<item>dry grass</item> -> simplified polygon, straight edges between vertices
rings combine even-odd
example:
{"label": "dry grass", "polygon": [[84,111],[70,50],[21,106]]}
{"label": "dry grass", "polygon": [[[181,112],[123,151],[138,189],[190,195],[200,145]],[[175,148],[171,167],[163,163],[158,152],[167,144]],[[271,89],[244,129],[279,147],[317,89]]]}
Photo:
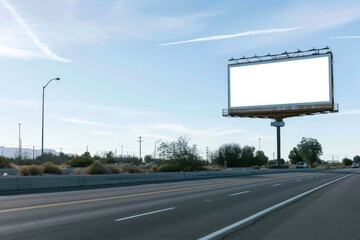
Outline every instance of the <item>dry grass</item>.
{"label": "dry grass", "polygon": [[342,164],[321,164],[323,165],[318,165],[317,168],[320,169],[341,169],[346,168],[346,166]]}
{"label": "dry grass", "polygon": [[43,171],[44,173],[57,174],[62,174],[63,169],[60,166],[56,165],[52,162],[45,162],[43,165]]}
{"label": "dry grass", "polygon": [[120,173],[140,173],[144,171],[141,171],[140,167],[136,166],[133,166],[129,164],[124,164],[120,166]]}
{"label": "dry grass", "polygon": [[87,173],[84,168],[77,168],[73,170],[73,174],[76,175],[80,175],[87,174]]}
{"label": "dry grass", "polygon": [[222,170],[221,166],[217,165],[206,165],[208,166],[204,166],[204,170],[207,171],[222,171]]}
{"label": "dry grass", "polygon": [[22,166],[19,168],[18,175],[25,176],[35,175],[40,175],[42,174],[44,170],[43,166],[39,165],[34,165],[34,164],[32,165],[28,165]]}

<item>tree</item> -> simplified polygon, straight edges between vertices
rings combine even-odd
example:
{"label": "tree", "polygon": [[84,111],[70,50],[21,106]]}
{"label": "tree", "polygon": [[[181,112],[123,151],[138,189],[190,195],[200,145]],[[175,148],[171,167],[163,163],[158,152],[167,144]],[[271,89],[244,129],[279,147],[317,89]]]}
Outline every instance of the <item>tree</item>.
{"label": "tree", "polygon": [[269,158],[265,155],[263,151],[257,151],[255,157],[253,164],[254,165],[263,166],[261,165],[266,165],[268,162]]}
{"label": "tree", "polygon": [[154,160],[152,156],[150,155],[145,155],[144,159],[145,163],[149,163],[153,161]]}
{"label": "tree", "polygon": [[302,162],[303,160],[303,159],[299,154],[298,149],[299,148],[295,147],[290,151],[288,158],[290,159],[291,163],[292,164],[296,164],[298,162]]}
{"label": "tree", "polygon": [[196,145],[190,146],[189,145],[190,138],[189,140],[186,136],[184,137],[178,137],[176,141],[168,142],[162,142],[158,148],[158,149],[162,154],[162,158],[168,160],[166,164],[171,164],[174,171],[193,171],[202,170],[202,168],[205,164],[200,155],[200,151],[197,149]]}
{"label": "tree", "polygon": [[303,137],[300,143],[297,145],[298,151],[299,154],[306,163],[311,166],[312,164],[320,161],[319,155],[320,157],[322,154],[322,147],[320,143],[315,139],[311,138],[307,138]]}
{"label": "tree", "polygon": [[353,157],[353,162],[356,163],[360,163],[360,156],[358,155],[357,155]]}
{"label": "tree", "polygon": [[342,164],[344,164],[346,166],[352,165],[353,161],[351,159],[345,158],[342,160]]}
{"label": "tree", "polygon": [[240,165],[240,167],[249,167],[255,164],[252,164],[254,160],[254,155],[255,147],[251,146],[244,146],[242,150]]}
{"label": "tree", "polygon": [[223,145],[219,147],[219,149],[214,152],[210,157],[211,157],[212,163],[217,164],[223,166],[225,161],[227,162],[227,166],[230,167],[239,167],[240,165],[242,153],[242,149],[240,145],[235,143],[229,143]]}

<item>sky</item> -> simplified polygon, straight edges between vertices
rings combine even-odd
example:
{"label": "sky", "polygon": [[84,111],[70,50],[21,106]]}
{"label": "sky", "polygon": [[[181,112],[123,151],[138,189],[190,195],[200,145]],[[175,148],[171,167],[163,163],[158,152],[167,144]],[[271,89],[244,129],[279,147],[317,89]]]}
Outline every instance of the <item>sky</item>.
{"label": "sky", "polygon": [[227,108],[227,70],[228,58],[271,54],[329,46],[334,54],[334,69],[335,101],[340,107],[339,113],[285,119],[285,127],[281,128],[282,157],[287,160],[289,152],[304,137],[317,139],[323,146],[323,159],[329,160],[360,155],[360,109],[359,105],[360,73],[359,63],[360,47],[360,1],[320,1],[306,0],[300,1],[180,0],[124,0],[92,1],[78,0],[40,1],[0,0],[0,146],[11,147],[18,146],[20,122],[23,148],[41,148],[41,118],[42,88],[51,78],[60,77],[61,81],[53,81],[45,88],[45,134],[44,147],[68,153],[83,153],[87,147],[92,154],[116,150],[119,155],[123,145],[123,154],[139,156],[138,136],[143,136],[142,156],[154,153],[155,140],[172,141],[181,136],[189,136],[191,145],[196,144],[205,158],[206,146],[212,152],[224,143],[236,143],[261,148],[271,160],[276,152],[276,129],[270,126],[271,119],[226,118],[222,116],[222,109]]}

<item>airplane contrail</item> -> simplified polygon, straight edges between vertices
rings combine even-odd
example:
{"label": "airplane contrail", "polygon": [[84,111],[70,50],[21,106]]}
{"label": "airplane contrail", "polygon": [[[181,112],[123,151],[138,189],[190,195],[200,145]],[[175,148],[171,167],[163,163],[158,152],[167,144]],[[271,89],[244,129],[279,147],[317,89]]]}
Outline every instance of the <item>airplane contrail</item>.
{"label": "airplane contrail", "polygon": [[189,40],[174,42],[160,44],[157,46],[162,46],[175,45],[185,43],[197,42],[206,41],[218,40],[231,38],[247,36],[263,34],[276,33],[292,31],[300,29],[304,27],[305,26],[298,26],[300,27],[284,28],[265,29],[263,30],[256,30],[244,32],[228,35],[219,35],[207,37],[193,39]]}
{"label": "airplane contrail", "polygon": [[2,0],[3,5],[4,5],[18,22],[25,30],[27,34],[38,48],[42,50],[43,53],[51,59],[54,60],[62,62],[69,62],[73,60],[71,60],[60,57],[51,51],[48,46],[40,41],[30,28],[25,22],[17,13],[13,7],[6,1],[8,0]]}

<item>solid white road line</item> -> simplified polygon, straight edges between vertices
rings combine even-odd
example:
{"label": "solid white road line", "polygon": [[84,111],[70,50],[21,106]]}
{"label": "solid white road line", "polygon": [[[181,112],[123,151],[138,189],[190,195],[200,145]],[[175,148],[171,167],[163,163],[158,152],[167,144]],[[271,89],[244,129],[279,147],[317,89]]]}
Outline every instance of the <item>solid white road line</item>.
{"label": "solid white road line", "polygon": [[295,180],[298,182],[302,181],[302,179],[297,179],[299,180]]}
{"label": "solid white road line", "polygon": [[279,184],[275,184],[273,185],[274,187],[282,185],[281,183]]}
{"label": "solid white road line", "polygon": [[251,191],[242,191],[244,192],[233,193],[235,194],[231,194],[228,196],[234,196],[247,193]]}
{"label": "solid white road line", "polygon": [[341,180],[354,174],[355,173],[352,173],[329,182],[317,187],[303,193],[284,201],[257,213],[246,218],[240,221],[230,225],[217,231],[199,239],[200,240],[209,240],[232,229],[242,225],[250,221],[268,213],[275,209],[285,205],[302,197],[322,188],[326,186]]}
{"label": "solid white road line", "polygon": [[146,213],[136,215],[127,217],[114,220],[115,221],[121,221],[130,219],[138,217],[152,214],[162,212],[172,210],[176,208],[174,207],[170,207],[172,208],[168,208],[154,211]]}

